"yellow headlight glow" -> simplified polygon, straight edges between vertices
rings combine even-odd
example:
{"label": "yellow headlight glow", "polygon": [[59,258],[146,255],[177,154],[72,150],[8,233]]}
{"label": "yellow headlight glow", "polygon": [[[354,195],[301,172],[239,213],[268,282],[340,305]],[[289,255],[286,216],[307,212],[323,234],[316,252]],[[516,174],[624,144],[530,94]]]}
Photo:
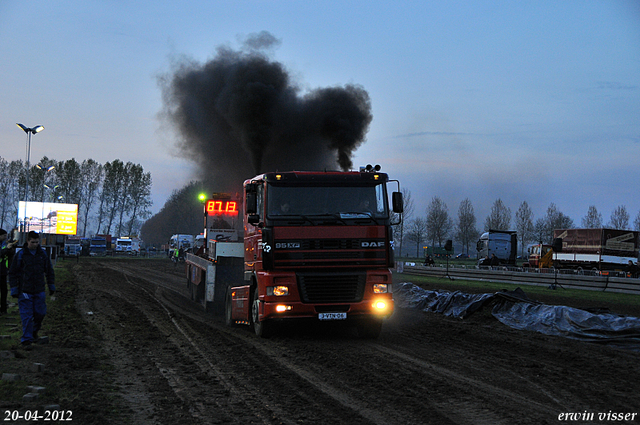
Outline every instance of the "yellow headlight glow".
{"label": "yellow headlight glow", "polygon": [[386,302],[379,300],[373,303],[373,308],[377,310],[384,310],[388,307],[387,306]]}
{"label": "yellow headlight glow", "polygon": [[276,312],[283,312],[292,310],[292,306],[288,305],[277,305],[275,309],[276,309]]}

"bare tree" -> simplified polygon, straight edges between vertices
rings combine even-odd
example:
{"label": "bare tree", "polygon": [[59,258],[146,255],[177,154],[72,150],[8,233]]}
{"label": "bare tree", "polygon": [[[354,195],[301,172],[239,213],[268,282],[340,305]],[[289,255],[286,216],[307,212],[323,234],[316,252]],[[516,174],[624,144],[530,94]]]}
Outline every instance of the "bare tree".
{"label": "bare tree", "polygon": [[150,215],[148,208],[153,204],[150,198],[152,181],[150,172],[145,173],[142,166],[138,164],[132,168],[131,185],[128,191],[130,199],[130,210],[129,221],[127,230],[127,234],[131,235],[134,234],[134,225],[142,219],[147,219]]}
{"label": "bare tree", "polygon": [[515,225],[517,233],[520,237],[521,256],[524,254],[524,248],[527,242],[531,240],[534,236],[533,212],[526,201],[523,201],[520,206],[515,215]]}
{"label": "bare tree", "polygon": [[634,230],[639,231],[640,231],[640,210],[634,221]]}
{"label": "bare tree", "polygon": [[596,207],[594,205],[590,205],[586,216],[582,218],[582,222],[581,223],[583,228],[593,228],[595,229],[603,227],[602,218],[602,214],[598,212]]}
{"label": "bare tree", "polygon": [[2,203],[0,206],[0,227],[5,228],[5,221],[11,216],[10,212],[11,208],[10,202],[7,201],[7,194],[11,189],[15,180],[13,176],[9,174],[9,163],[5,158],[0,157],[0,192],[3,196],[2,197]]}
{"label": "bare tree", "polygon": [[535,234],[540,242],[549,244],[552,242],[554,230],[559,229],[569,229],[574,227],[573,220],[559,211],[554,203],[551,203],[547,210],[547,215],[537,220],[536,219],[535,230]]}
{"label": "bare tree", "polygon": [[7,229],[13,228],[16,224],[15,220],[18,215],[18,209],[19,201],[24,200],[25,187],[26,183],[26,175],[24,167],[24,163],[20,160],[16,160],[8,162],[0,157],[0,194],[3,194],[0,198],[0,227]]}
{"label": "bare tree", "polygon": [[534,240],[538,243],[549,243],[548,239],[549,237],[549,232],[544,218],[540,218],[535,221],[533,234]]}
{"label": "bare tree", "polygon": [[509,230],[510,223],[511,219],[511,209],[505,206],[501,199],[497,199],[492,206],[490,215],[486,217],[485,226],[485,231],[494,230]]}
{"label": "bare tree", "polygon": [[427,209],[427,238],[432,241],[433,245],[437,242],[439,247],[443,247],[443,241],[451,234],[453,227],[453,222],[448,213],[448,209],[445,203],[438,197],[433,197]]}
{"label": "bare tree", "polygon": [[73,158],[69,160],[59,162],[56,171],[59,186],[56,193],[60,194],[66,203],[80,204],[82,200],[81,194],[82,184],[82,177],[80,164]]}
{"label": "bare tree", "polygon": [[456,239],[465,247],[467,255],[469,252],[469,246],[470,242],[478,238],[479,233],[476,227],[476,219],[473,206],[469,198],[465,198],[459,205],[457,222],[456,227]]}
{"label": "bare tree", "polygon": [[131,210],[131,189],[134,183],[134,174],[137,166],[131,162],[127,162],[124,166],[121,177],[122,181],[121,192],[118,198],[118,223],[116,227],[116,233],[122,235],[132,236],[126,232],[124,221],[126,216]]}
{"label": "bare tree", "polygon": [[610,221],[607,226],[616,229],[620,229],[624,230],[629,228],[629,215],[624,205],[620,205],[613,211],[611,215]]}
{"label": "bare tree", "polygon": [[[410,190],[406,188],[402,188],[401,191],[403,195],[403,206],[402,221],[398,225],[394,226],[394,240],[398,241],[399,248],[398,255],[402,256],[402,251],[405,229],[405,223],[409,222],[414,212],[414,203],[411,194]],[[392,213],[392,218],[393,216],[395,222],[396,213]]]}
{"label": "bare tree", "polygon": [[50,159],[45,155],[37,164],[30,167],[29,176],[29,201],[48,202],[55,194],[55,189],[58,184],[57,169],[58,164],[56,160]]}
{"label": "bare tree", "polygon": [[416,246],[416,256],[419,257],[420,255],[419,251],[421,244],[421,242],[425,240],[427,236],[427,221],[423,218],[419,217],[409,222],[407,232],[407,239],[412,242],[415,242]]}
{"label": "bare tree", "polygon": [[119,208],[124,184],[124,164],[121,160],[117,159],[112,162],[105,163],[104,168],[105,174],[100,197],[101,203],[101,207],[100,216],[106,215],[105,219],[107,220],[106,233],[110,233],[116,216],[119,212]]}
{"label": "bare tree", "polygon": [[79,206],[79,213],[82,218],[83,216],[83,231],[81,235],[86,236],[86,232],[89,219],[89,214],[98,195],[101,185],[103,177],[103,166],[91,159],[83,161],[80,167],[81,171],[81,197],[82,201]]}

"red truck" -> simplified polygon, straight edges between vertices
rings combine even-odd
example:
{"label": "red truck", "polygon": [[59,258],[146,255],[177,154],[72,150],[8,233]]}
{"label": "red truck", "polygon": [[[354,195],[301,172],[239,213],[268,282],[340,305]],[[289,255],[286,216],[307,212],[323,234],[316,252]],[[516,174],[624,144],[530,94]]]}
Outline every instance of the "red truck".
{"label": "red truck", "polygon": [[[368,167],[358,172],[274,172],[262,174],[244,182],[243,243],[232,229],[206,229],[208,247],[186,258],[188,280],[194,299],[202,301],[203,305],[224,313],[227,324],[250,324],[258,336],[266,337],[273,333],[279,322],[297,319],[308,319],[324,321],[339,321],[356,326],[361,336],[374,339],[380,333],[383,319],[391,315],[394,308],[390,267],[394,265],[392,225],[400,222],[402,210],[402,198],[397,181],[388,179],[387,174],[378,172],[379,168]],[[207,216],[214,215],[220,224],[219,216],[233,217],[239,213],[238,203],[229,199],[207,200]],[[395,185],[397,189],[391,194],[392,208],[390,212],[388,185]]]}

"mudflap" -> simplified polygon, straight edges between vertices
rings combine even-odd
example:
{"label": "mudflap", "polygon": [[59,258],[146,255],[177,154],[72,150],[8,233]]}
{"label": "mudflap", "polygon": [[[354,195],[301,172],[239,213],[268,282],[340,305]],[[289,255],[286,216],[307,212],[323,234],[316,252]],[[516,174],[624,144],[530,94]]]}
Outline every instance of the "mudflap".
{"label": "mudflap", "polygon": [[230,286],[236,286],[243,281],[244,259],[235,257],[218,257],[215,266],[211,266],[207,273],[207,277],[206,304],[202,304],[207,312],[216,315],[224,315],[227,289]]}

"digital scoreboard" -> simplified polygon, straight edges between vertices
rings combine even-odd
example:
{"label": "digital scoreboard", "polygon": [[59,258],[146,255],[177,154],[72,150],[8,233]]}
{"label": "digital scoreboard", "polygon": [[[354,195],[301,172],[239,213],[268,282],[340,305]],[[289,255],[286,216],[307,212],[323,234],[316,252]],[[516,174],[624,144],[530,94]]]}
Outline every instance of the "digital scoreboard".
{"label": "digital scoreboard", "polygon": [[227,215],[234,216],[238,215],[238,207],[237,202],[227,199],[210,199],[206,201],[205,206],[206,213],[210,216],[215,215]]}

